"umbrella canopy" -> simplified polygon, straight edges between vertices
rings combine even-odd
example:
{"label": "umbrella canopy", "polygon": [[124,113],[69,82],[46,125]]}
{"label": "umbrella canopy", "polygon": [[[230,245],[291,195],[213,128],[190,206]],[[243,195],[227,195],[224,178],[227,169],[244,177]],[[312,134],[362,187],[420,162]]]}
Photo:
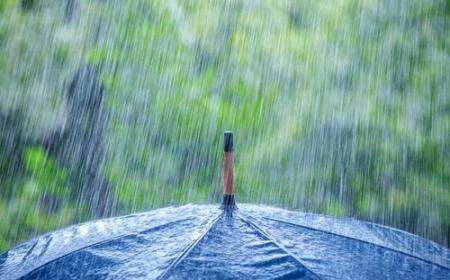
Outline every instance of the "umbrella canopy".
{"label": "umbrella canopy", "polygon": [[100,278],[117,279],[139,278],[146,279],[446,279],[450,279],[450,253],[448,249],[409,233],[383,226],[347,218],[336,218],[320,215],[289,211],[268,207],[243,204],[236,211],[222,210],[216,205],[190,205],[160,209],[144,213],[95,221],[73,226],[53,232],[18,246],[0,256],[0,279],[96,279]]}

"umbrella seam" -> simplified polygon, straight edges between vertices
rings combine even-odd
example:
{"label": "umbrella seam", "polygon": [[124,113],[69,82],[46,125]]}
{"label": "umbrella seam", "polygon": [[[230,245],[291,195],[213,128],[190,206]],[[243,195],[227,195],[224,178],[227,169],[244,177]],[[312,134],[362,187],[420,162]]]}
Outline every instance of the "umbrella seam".
{"label": "umbrella seam", "polygon": [[190,253],[200,242],[210,231],[224,214],[222,212],[208,225],[207,226],[205,232],[202,234],[196,239],[191,243],[184,248],[184,249],[167,268],[155,279],[161,280],[164,279],[168,276],[170,271],[173,269],[187,257]]}
{"label": "umbrella seam", "polygon": [[303,228],[328,234],[352,240],[370,245],[381,248],[411,257],[416,259],[442,268],[446,270],[450,270],[450,267],[422,258],[418,256],[413,255],[406,252],[378,244],[348,236],[332,232],[303,225],[286,221],[264,217],[260,217],[263,219],[269,220],[282,223],[288,224],[293,226],[297,226]]}
{"label": "umbrella seam", "polygon": [[92,247],[105,243],[123,238],[136,234],[138,234],[151,230],[156,230],[162,227],[169,226],[167,225],[178,223],[183,221],[195,219],[193,218],[189,218],[185,219],[181,219],[177,220],[167,223],[136,232],[128,234],[120,235],[113,238],[100,241],[80,248],[63,255],[44,263],[41,265],[33,269],[17,278],[18,279],[23,279],[27,276],[36,271],[37,271],[43,267],[57,261],[62,258],[69,256],[73,254]]}
{"label": "umbrella seam", "polygon": [[276,241],[276,239],[260,227],[254,223],[248,220],[242,216],[241,215],[237,215],[242,221],[250,226],[262,235],[279,248],[291,257],[309,272],[315,276],[319,279],[323,279],[318,274],[314,272],[304,264],[303,263],[301,259],[297,257],[282,245]]}

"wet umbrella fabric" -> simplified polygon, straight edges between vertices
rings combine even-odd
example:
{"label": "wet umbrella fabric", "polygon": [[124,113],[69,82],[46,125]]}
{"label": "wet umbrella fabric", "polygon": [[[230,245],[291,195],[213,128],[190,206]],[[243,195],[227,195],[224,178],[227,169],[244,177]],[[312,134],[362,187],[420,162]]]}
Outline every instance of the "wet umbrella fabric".
{"label": "wet umbrella fabric", "polygon": [[177,279],[450,279],[450,251],[432,242],[402,231],[353,219],[346,219],[283,210],[264,206],[240,205],[238,210],[231,212],[222,210],[215,206],[188,205],[181,207],[170,207],[139,214],[101,220],[73,226],[54,232],[18,246],[0,256],[0,279]]}

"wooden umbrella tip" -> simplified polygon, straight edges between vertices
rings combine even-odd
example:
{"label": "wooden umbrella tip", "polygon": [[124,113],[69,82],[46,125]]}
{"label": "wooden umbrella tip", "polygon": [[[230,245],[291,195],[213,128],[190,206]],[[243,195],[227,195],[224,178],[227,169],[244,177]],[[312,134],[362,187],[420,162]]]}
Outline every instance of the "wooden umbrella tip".
{"label": "wooden umbrella tip", "polygon": [[233,170],[234,166],[233,153],[233,134],[230,130],[224,132],[224,176],[223,180],[224,186],[224,193],[222,202],[222,206],[227,209],[235,209],[234,182],[234,174]]}

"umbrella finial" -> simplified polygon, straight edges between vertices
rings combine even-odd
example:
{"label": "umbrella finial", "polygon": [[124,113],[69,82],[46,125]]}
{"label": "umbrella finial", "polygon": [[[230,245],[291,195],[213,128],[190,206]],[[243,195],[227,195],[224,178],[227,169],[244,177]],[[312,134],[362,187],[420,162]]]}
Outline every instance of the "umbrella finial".
{"label": "umbrella finial", "polygon": [[223,197],[222,206],[228,208],[235,208],[234,187],[234,179],[233,166],[234,162],[233,153],[233,133],[230,131],[225,131],[224,136],[224,193]]}

